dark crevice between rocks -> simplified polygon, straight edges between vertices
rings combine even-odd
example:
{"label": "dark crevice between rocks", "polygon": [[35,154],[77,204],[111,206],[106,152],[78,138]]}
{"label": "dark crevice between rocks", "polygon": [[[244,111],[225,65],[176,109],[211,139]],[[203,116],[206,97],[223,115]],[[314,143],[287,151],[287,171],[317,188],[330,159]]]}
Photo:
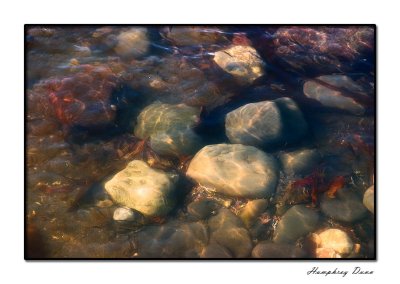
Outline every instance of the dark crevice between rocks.
{"label": "dark crevice between rocks", "polygon": [[145,96],[134,90],[130,87],[124,84],[113,90],[109,103],[115,106],[116,110],[116,114],[115,119],[112,123],[103,125],[96,125],[96,121],[93,121],[93,125],[86,126],[78,125],[74,125],[70,128],[66,138],[68,143],[81,145],[87,143],[103,141],[107,141],[117,136],[125,134],[133,134],[133,131],[136,118],[141,109],[146,105]]}

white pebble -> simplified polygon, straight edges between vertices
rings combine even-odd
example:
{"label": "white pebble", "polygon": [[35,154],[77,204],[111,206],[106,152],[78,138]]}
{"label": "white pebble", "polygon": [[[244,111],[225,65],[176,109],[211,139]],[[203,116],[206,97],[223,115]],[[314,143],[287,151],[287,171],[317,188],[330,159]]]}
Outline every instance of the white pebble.
{"label": "white pebble", "polygon": [[113,218],[116,221],[133,221],[134,219],[134,213],[131,209],[124,207],[119,207],[114,211]]}

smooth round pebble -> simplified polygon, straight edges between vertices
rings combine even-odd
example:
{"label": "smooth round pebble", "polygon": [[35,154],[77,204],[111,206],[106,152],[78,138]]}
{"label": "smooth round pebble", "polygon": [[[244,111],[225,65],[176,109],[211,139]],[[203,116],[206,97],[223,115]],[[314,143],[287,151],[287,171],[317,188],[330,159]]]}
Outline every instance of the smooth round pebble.
{"label": "smooth round pebble", "polygon": [[125,207],[120,207],[116,209],[115,210],[113,214],[113,219],[116,221],[133,221],[135,218],[133,210],[130,209]]}

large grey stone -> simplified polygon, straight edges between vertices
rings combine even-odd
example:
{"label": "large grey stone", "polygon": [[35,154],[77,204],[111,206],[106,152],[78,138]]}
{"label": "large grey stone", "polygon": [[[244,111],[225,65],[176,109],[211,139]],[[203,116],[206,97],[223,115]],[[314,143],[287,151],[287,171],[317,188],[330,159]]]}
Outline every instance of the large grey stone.
{"label": "large grey stone", "polygon": [[159,102],[155,102],[142,110],[138,117],[135,129],[135,135],[140,138],[145,139],[150,138],[151,146],[153,150],[162,155],[173,155],[177,156],[182,155],[190,155],[197,151],[201,146],[200,137],[191,129],[199,122],[200,108],[192,107],[182,104],[173,105],[171,104],[164,104]]}
{"label": "large grey stone", "polygon": [[209,226],[211,233],[210,242],[215,242],[228,249],[232,253],[234,257],[239,258],[249,257],[252,249],[252,242],[248,231],[244,227],[243,222],[234,214],[230,210],[226,209],[220,209],[218,214],[214,216],[209,219]]}
{"label": "large grey stone", "polygon": [[319,80],[334,87],[335,88],[330,88],[314,80],[310,80],[305,82],[303,89],[305,95],[310,98],[318,101],[323,105],[328,107],[335,108],[349,112],[356,115],[361,115],[365,112],[365,108],[360,104],[350,97],[343,95],[341,89],[345,90],[362,95],[367,97],[368,95],[363,92],[362,88],[349,77],[344,75],[326,75],[316,78]]}
{"label": "large grey stone", "polygon": [[289,98],[281,98],[273,101],[265,101],[257,103],[250,103],[232,111],[227,114],[225,120],[226,135],[232,143],[237,143],[256,146],[273,146],[282,145],[288,143],[292,143],[302,138],[306,134],[307,126],[302,113],[295,102]]}
{"label": "large grey stone", "polygon": [[279,176],[278,166],[276,160],[271,156],[261,151],[254,147],[237,144],[233,145],[227,144],[218,144],[216,145],[210,145],[203,148],[197,153],[190,163],[187,171],[187,175],[202,185],[213,188],[218,192],[230,196],[234,196],[250,198],[263,198],[270,197],[275,191]]}
{"label": "large grey stone", "polygon": [[277,243],[292,243],[296,242],[299,238],[303,237],[315,229],[319,222],[319,216],[317,212],[313,210],[302,205],[295,205],[288,210],[282,217],[277,226],[275,234],[273,241]]}
{"label": "large grey stone", "polygon": [[357,221],[361,219],[366,215],[367,211],[362,202],[362,199],[354,192],[348,188],[343,188],[337,192],[336,197],[332,198],[325,194],[322,198],[320,204],[322,212],[326,215],[338,221],[348,222],[352,222]]}
{"label": "large grey stone", "polygon": [[301,149],[297,150],[283,153],[279,156],[284,172],[289,175],[306,175],[311,173],[319,163],[321,159],[320,153],[315,149]]}
{"label": "large grey stone", "polygon": [[147,216],[157,216],[167,214],[173,207],[175,202],[174,195],[175,186],[178,178],[178,175],[171,173],[167,173],[160,170],[150,168],[145,162],[138,160],[134,160],[128,164],[126,168],[115,175],[112,179],[105,183],[105,189],[114,201],[122,205],[136,210]]}
{"label": "large grey stone", "polygon": [[237,78],[239,82],[246,84],[251,83],[258,78],[264,75],[264,66],[265,64],[257,52],[254,48],[250,46],[245,46],[237,45],[230,48],[216,52],[214,56],[214,61],[225,71]]}

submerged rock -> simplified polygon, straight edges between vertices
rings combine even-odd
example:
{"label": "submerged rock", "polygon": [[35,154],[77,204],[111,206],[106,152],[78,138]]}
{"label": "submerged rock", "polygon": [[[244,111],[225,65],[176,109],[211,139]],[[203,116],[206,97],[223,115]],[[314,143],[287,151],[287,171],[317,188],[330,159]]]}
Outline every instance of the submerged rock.
{"label": "submerged rock", "polygon": [[329,248],[317,248],[316,251],[315,257],[318,258],[341,258],[341,255],[334,250],[335,249]]}
{"label": "submerged rock", "polygon": [[[269,240],[272,234],[274,229],[273,226],[273,215],[270,211],[269,213],[263,212],[259,217],[254,220],[253,224],[249,229],[248,227],[252,239],[256,241]],[[273,210],[272,207],[271,210]]]}
{"label": "submerged rock", "polygon": [[130,66],[126,73],[127,81],[132,88],[145,94],[151,101],[158,100],[167,103],[173,104],[184,103],[190,106],[204,106],[210,110],[226,102],[233,94],[227,91],[222,92],[213,81],[209,81],[204,73],[188,61],[176,56],[171,56],[161,57],[151,56],[137,62]]}
{"label": "submerged rock", "polygon": [[134,212],[134,211],[129,208],[124,207],[120,207],[116,209],[113,214],[113,219],[116,221],[132,221],[135,219]]}
{"label": "submerged rock", "polygon": [[138,253],[137,257],[144,258],[174,258],[199,257],[208,243],[208,236],[207,227],[203,224],[199,222],[193,223],[172,223],[159,226],[148,226],[138,233],[137,239],[138,247]]}
{"label": "submerged rock", "polygon": [[226,135],[232,143],[237,143],[256,146],[274,146],[287,143],[291,143],[303,137],[307,129],[307,124],[301,111],[293,100],[289,98],[282,98],[272,101],[267,101],[247,104],[228,113],[225,119]]}
{"label": "submerged rock", "polygon": [[109,181],[105,183],[105,188],[107,192],[112,198],[116,202],[122,205],[136,210],[147,216],[154,216],[165,215],[173,208],[175,201],[173,196],[178,176],[175,174],[163,172],[163,171],[150,168],[144,161],[135,160],[130,162],[126,168],[118,173]]}
{"label": "submerged rock", "polygon": [[254,248],[252,252],[252,257],[255,258],[301,258],[306,256],[305,252],[300,248],[293,245],[284,244],[280,244],[274,243],[270,241],[262,241],[257,244]]}
{"label": "submerged rock", "polygon": [[249,257],[252,249],[252,244],[249,232],[245,229],[242,221],[228,209],[220,209],[218,214],[214,216],[209,219],[209,226],[211,233],[211,237],[210,242],[214,241],[219,244],[228,249],[232,253],[234,257],[239,258]]}
{"label": "submerged rock", "polygon": [[[338,109],[343,110],[356,115],[361,115],[365,112],[365,108],[353,98],[343,95],[342,90],[345,91],[347,90],[353,93],[356,93],[368,99],[368,95],[364,93],[362,88],[357,84],[349,77],[344,75],[325,75],[317,78],[317,80],[322,81],[325,85],[315,80],[306,81],[303,87],[304,94],[311,99],[317,100],[319,102],[324,106]],[[332,86],[334,88],[329,88],[328,85]]]}
{"label": "submerged rock", "polygon": [[259,199],[255,200],[252,200],[247,203],[241,210],[239,214],[239,216],[242,220],[246,226],[248,228],[249,228],[254,224],[256,220],[267,208],[269,203],[268,200],[264,199]]}
{"label": "submerged rock", "polygon": [[277,226],[275,234],[273,241],[277,243],[295,243],[299,238],[303,237],[307,234],[315,229],[318,224],[319,220],[319,216],[317,212],[313,210],[302,205],[295,205],[288,210],[282,217]]}
{"label": "submerged rock", "polygon": [[337,253],[341,255],[348,254],[352,251],[353,247],[353,243],[349,236],[344,231],[337,229],[327,229],[317,235],[317,246],[318,244],[317,253],[317,258],[318,255],[322,256],[330,250],[334,250]]}
{"label": "submerged rock", "polygon": [[338,191],[335,198],[331,198],[326,194],[322,197],[320,206],[323,213],[331,218],[339,221],[348,222],[352,222],[357,221],[361,219],[366,215],[367,211],[362,202],[361,198],[354,192],[347,188],[344,188]]}
{"label": "submerged rock", "polygon": [[233,227],[244,227],[244,224],[240,218],[236,216],[233,212],[226,208],[221,208],[216,215],[209,219],[208,224],[211,231],[215,231],[225,226],[228,227],[229,224]]}
{"label": "submerged rock", "polygon": [[228,249],[222,246],[217,243],[213,242],[214,243],[210,243],[207,247],[206,246],[203,250],[200,255],[201,258],[232,258],[232,256]]}
{"label": "submerged rock", "polygon": [[244,84],[250,84],[258,78],[264,75],[264,63],[260,56],[254,48],[250,46],[245,46],[237,45],[228,49],[222,50],[215,53],[214,60],[224,71],[229,73],[239,80],[238,81]]}
{"label": "submerged rock", "polygon": [[147,223],[147,221],[145,217],[140,213],[139,212],[126,207],[119,207],[114,211],[113,215],[113,219],[116,221],[133,222],[135,222],[134,223],[143,225],[143,224]]}
{"label": "submerged rock", "polygon": [[117,54],[123,57],[130,57],[135,58],[140,57],[144,55],[148,52],[150,44],[147,35],[147,28],[132,28],[128,30],[121,32],[117,37],[117,44],[114,49]]}
{"label": "submerged rock", "polygon": [[276,160],[271,156],[261,151],[254,147],[237,144],[232,145],[228,144],[219,144],[215,145],[208,145],[200,150],[191,161],[187,171],[187,175],[202,185],[213,188],[218,192],[229,196],[233,196],[251,198],[264,198],[269,197],[274,194],[278,180],[279,173]]}
{"label": "submerged rock", "polygon": [[374,186],[371,186],[365,191],[363,199],[363,203],[366,208],[371,212],[374,213]]}
{"label": "submerged rock", "polygon": [[177,26],[164,30],[165,37],[173,42],[175,45],[180,46],[206,45],[229,42],[219,29],[210,27],[188,26]]}
{"label": "submerged rock", "polygon": [[205,219],[206,219],[212,215],[213,215],[215,211],[219,208],[219,204],[212,200],[208,199],[202,199],[204,200],[200,200],[192,202],[187,206],[187,210],[190,215],[195,218],[200,220]]}
{"label": "submerged rock", "polygon": [[195,152],[201,147],[201,138],[191,129],[199,122],[200,109],[198,108],[187,106],[183,104],[174,105],[157,102],[146,107],[139,115],[137,120],[137,124],[135,128],[135,136],[144,139],[150,138],[151,146],[153,150],[162,155],[172,155],[176,156],[193,154]]}
{"label": "submerged rock", "polygon": [[301,149],[297,150],[283,153],[279,156],[284,172],[289,175],[307,175],[311,173],[319,163],[321,159],[320,153],[315,149]]}

